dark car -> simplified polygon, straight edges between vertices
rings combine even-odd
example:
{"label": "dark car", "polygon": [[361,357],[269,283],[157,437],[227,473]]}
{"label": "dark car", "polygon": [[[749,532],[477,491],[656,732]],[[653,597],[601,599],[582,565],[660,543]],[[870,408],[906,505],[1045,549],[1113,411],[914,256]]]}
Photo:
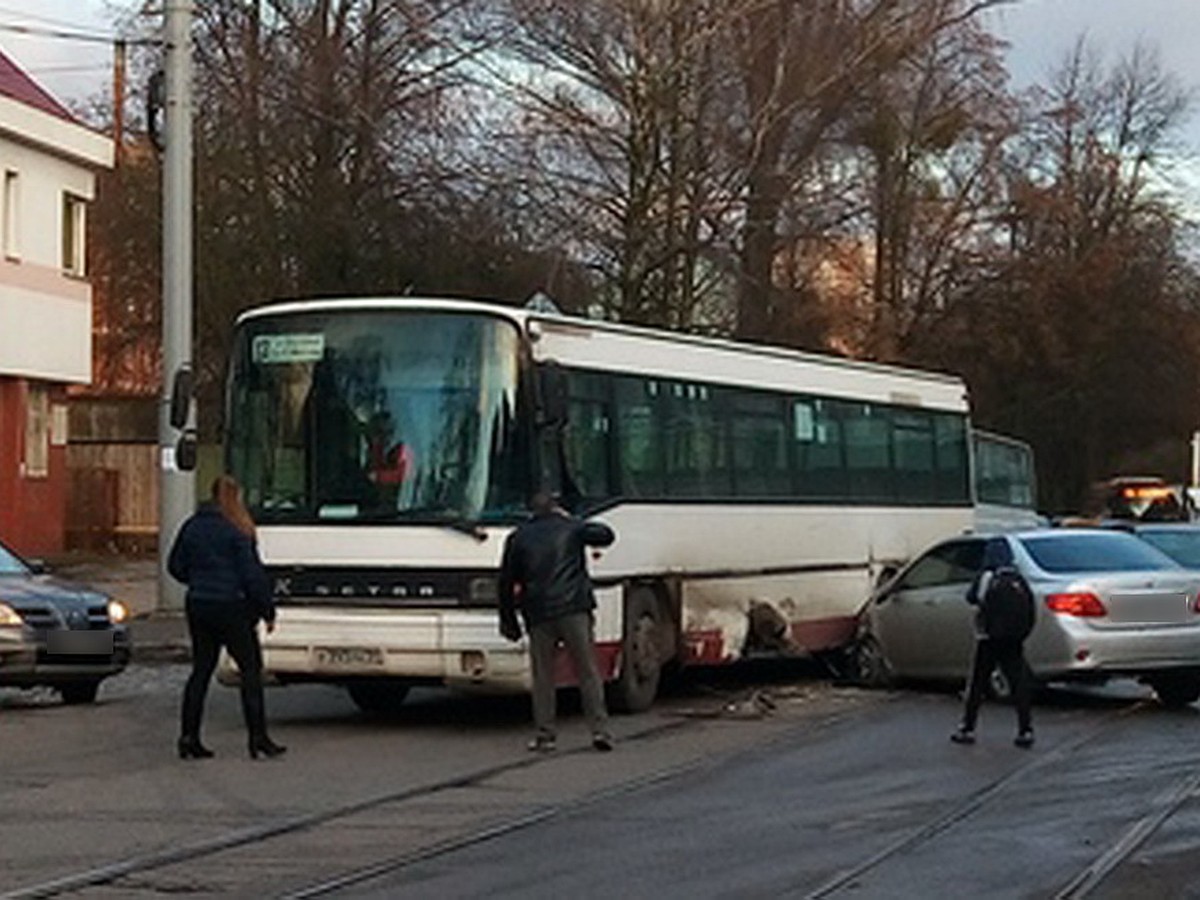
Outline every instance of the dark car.
{"label": "dark car", "polygon": [[47,686],[59,692],[65,704],[93,703],[102,680],[125,669],[130,657],[130,643],[125,621],[128,615],[125,605],[105,594],[44,575],[41,565],[27,563],[0,543],[0,686],[23,688]]}

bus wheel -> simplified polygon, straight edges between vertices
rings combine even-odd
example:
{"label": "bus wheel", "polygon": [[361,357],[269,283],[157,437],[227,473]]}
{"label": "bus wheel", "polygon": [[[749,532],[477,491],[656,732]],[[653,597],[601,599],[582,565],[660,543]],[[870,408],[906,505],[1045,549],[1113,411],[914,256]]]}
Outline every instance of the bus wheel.
{"label": "bus wheel", "polygon": [[648,587],[640,586],[632,589],[626,599],[624,613],[624,631],[621,649],[620,671],[611,691],[611,703],[618,712],[638,712],[646,710],[652,705],[658,690],[662,665],[659,648],[660,642],[660,609],[656,593]]}
{"label": "bus wheel", "polygon": [[391,716],[398,713],[409,690],[408,686],[384,681],[349,682],[346,686],[352,700],[361,711],[370,715]]}

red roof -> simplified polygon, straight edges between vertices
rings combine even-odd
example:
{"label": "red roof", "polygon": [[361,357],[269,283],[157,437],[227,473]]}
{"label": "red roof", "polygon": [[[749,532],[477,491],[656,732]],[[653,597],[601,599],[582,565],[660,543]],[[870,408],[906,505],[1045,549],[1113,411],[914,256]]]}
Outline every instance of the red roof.
{"label": "red roof", "polygon": [[6,96],[52,115],[74,122],[74,118],[66,108],[40,86],[4,53],[0,50],[0,95]]}

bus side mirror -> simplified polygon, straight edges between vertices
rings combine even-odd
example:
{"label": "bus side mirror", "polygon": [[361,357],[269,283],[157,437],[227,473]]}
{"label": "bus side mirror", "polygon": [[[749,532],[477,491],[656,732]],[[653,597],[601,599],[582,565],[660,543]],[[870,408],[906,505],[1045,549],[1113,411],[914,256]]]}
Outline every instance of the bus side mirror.
{"label": "bus side mirror", "polygon": [[193,391],[193,374],[190,366],[184,365],[176,371],[172,386],[169,409],[169,421],[172,427],[180,430],[186,426],[190,409]]}
{"label": "bus side mirror", "polygon": [[194,430],[188,429],[181,435],[176,444],[175,451],[175,461],[178,471],[193,471],[197,464],[197,445],[196,434]]}
{"label": "bus side mirror", "polygon": [[566,375],[557,363],[550,361],[538,367],[538,422],[544,426],[556,426],[565,424],[567,420],[567,402],[568,390]]}

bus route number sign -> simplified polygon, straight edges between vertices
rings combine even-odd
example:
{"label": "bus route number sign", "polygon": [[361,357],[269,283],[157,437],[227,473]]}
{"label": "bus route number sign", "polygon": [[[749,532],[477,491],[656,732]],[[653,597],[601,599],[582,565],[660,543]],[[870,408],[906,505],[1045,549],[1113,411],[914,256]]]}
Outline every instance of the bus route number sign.
{"label": "bus route number sign", "polygon": [[324,356],[325,336],[321,333],[294,333],[292,334],[278,334],[258,335],[253,338],[251,350],[253,363],[266,365],[317,362]]}

